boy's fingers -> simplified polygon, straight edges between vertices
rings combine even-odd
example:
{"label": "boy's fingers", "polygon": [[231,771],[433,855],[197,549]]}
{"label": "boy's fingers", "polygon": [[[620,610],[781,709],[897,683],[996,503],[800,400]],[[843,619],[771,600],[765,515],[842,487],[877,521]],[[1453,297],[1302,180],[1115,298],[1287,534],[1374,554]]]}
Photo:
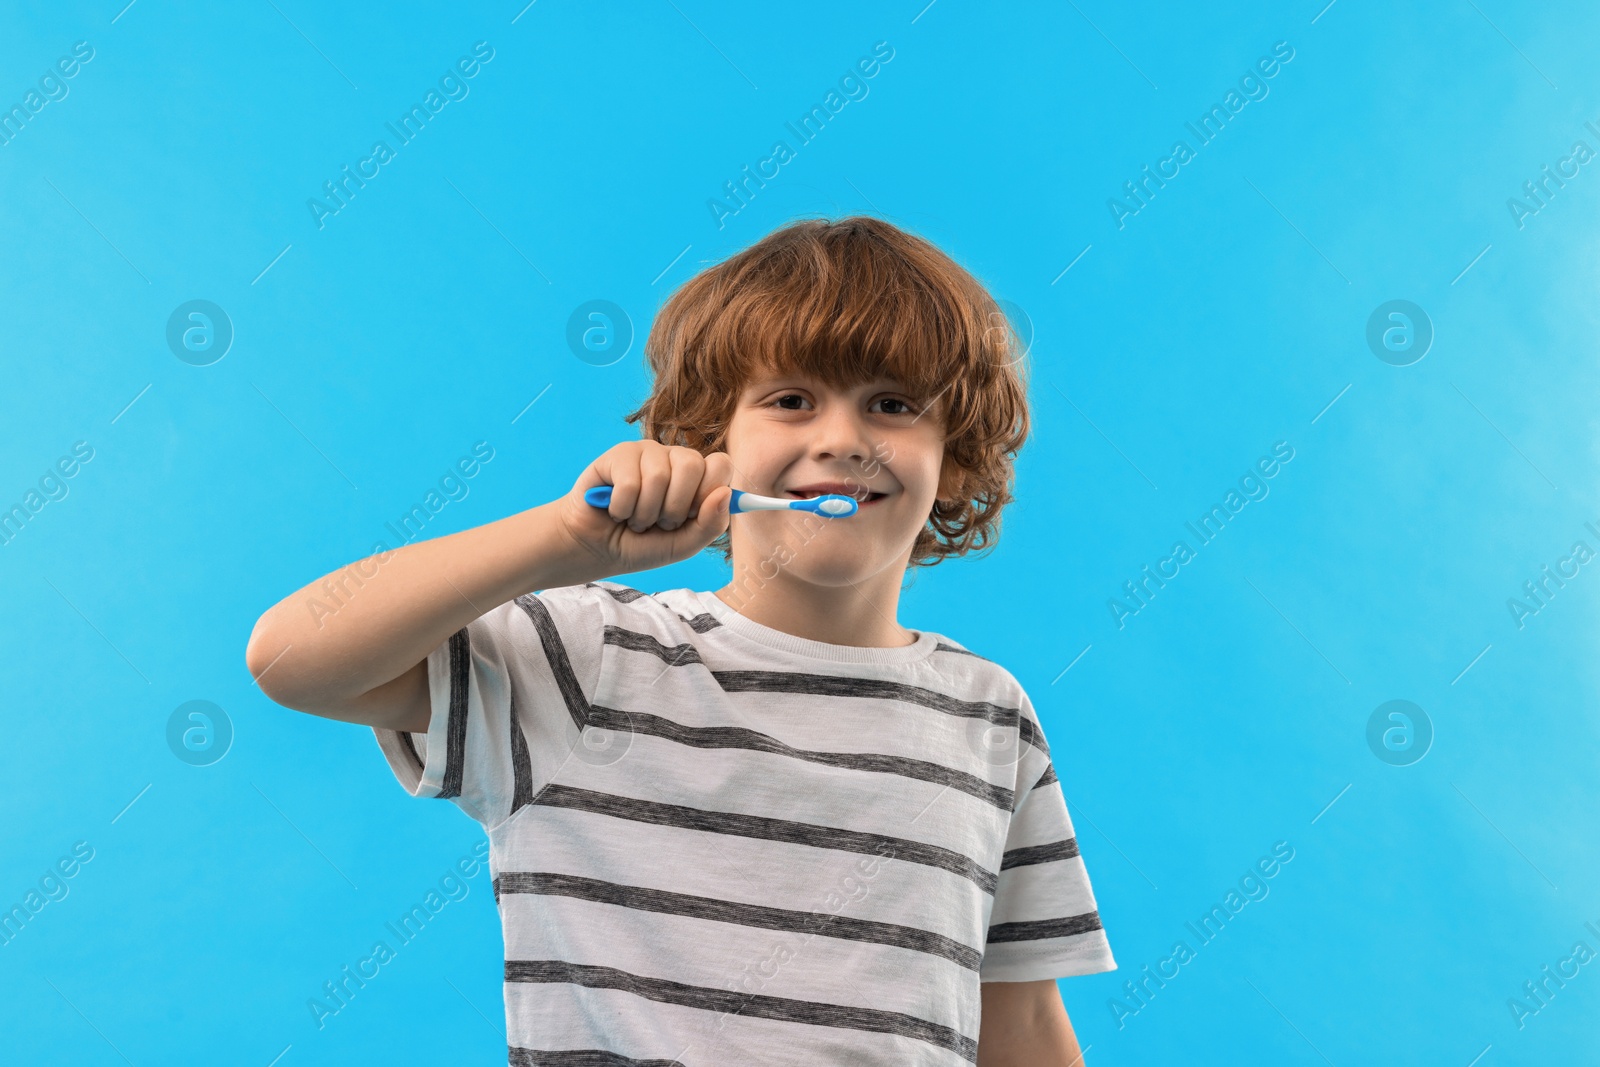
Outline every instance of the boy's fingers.
{"label": "boy's fingers", "polygon": [[732,493],[731,487],[717,486],[701,502],[697,515],[685,529],[694,533],[694,539],[702,548],[709,544],[726,529],[730,520],[728,508]]}
{"label": "boy's fingers", "polygon": [[639,495],[629,519],[629,526],[636,532],[642,532],[655,524],[660,514],[671,476],[671,463],[665,448],[645,448],[638,457],[641,478]]}
{"label": "boy's fingers", "polygon": [[673,448],[669,452],[672,474],[658,522],[663,529],[671,530],[683,525],[700,487],[705,464],[703,458],[695,450],[684,448]]}
{"label": "boy's fingers", "polygon": [[632,514],[640,489],[639,466],[637,458],[629,454],[632,450],[625,446],[617,446],[598,457],[590,468],[593,473],[592,485],[610,485],[612,489],[611,498],[607,513],[613,522],[623,522]]}
{"label": "boy's fingers", "polygon": [[722,486],[720,494],[714,493],[701,504],[697,514],[672,530],[656,529],[639,535],[641,540],[654,541],[654,547],[665,551],[667,558],[657,560],[652,566],[681,561],[704,549],[726,529],[729,519],[727,509],[732,490]]}
{"label": "boy's fingers", "polygon": [[611,480],[612,491],[607,511],[610,518],[615,522],[623,522],[632,514],[640,489],[637,473],[623,473],[622,468],[606,476]]}
{"label": "boy's fingers", "polygon": [[718,487],[730,487],[732,479],[733,471],[731,460],[725,452],[715,452],[705,456],[705,466],[696,495],[696,504],[701,505]]}

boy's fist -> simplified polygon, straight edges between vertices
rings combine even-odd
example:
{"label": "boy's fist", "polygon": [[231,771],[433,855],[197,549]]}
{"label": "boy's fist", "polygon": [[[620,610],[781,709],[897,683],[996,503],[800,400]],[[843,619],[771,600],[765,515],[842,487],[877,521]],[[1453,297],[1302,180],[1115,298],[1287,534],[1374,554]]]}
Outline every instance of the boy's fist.
{"label": "boy's fist", "polygon": [[[703,456],[694,449],[644,440],[621,443],[604,452],[587,468],[561,502],[563,523],[573,541],[608,568],[604,576],[650,569],[682,560],[705,548],[728,527],[732,464],[725,452]],[[592,507],[582,498],[587,490],[604,484],[613,487],[609,508]]]}

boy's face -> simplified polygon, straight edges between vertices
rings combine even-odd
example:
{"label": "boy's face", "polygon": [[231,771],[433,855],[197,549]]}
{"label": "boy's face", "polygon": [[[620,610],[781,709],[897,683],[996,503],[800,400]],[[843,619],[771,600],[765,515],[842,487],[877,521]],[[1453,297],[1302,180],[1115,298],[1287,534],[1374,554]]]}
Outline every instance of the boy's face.
{"label": "boy's face", "polygon": [[796,511],[756,512],[735,517],[730,524],[735,573],[752,571],[764,579],[793,580],[823,586],[853,585],[893,567],[898,584],[918,533],[924,528],[936,499],[948,499],[957,477],[954,464],[944,465],[944,422],[937,404],[928,408],[887,377],[845,390],[799,374],[759,371],[738,397],[723,447],[734,465],[734,487],[768,496],[799,499],[835,492],[854,496],[862,505],[854,516],[835,520]]}

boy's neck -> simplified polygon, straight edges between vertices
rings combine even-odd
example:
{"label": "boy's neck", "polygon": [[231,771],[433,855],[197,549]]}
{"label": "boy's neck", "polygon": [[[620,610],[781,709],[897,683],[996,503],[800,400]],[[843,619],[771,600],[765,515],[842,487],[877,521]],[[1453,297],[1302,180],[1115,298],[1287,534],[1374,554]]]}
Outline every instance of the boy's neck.
{"label": "boy's neck", "polygon": [[736,563],[734,580],[714,595],[749,620],[796,637],[831,644],[864,647],[903,647],[916,642],[911,632],[896,622],[903,568],[891,567],[862,581],[836,586],[823,586],[802,581],[781,568],[772,579],[741,573]]}

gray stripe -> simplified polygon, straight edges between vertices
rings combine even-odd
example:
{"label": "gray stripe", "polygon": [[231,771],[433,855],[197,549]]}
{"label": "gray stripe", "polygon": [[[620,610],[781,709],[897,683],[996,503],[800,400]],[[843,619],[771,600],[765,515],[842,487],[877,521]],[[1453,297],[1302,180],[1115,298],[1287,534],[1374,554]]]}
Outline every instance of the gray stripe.
{"label": "gray stripe", "polygon": [[508,1067],[687,1067],[678,1059],[635,1059],[605,1050],[592,1049],[580,1050],[538,1050],[508,1046]]}
{"label": "gray stripe", "polygon": [[998,874],[985,869],[974,860],[951,850],[920,842],[814,824],[646,801],[552,783],[541,791],[534,804],[583,811],[645,823],[871,855],[882,855],[948,871],[970,880],[991,895],[996,889]]}
{"label": "gray stripe", "polygon": [[1002,871],[1016,867],[1032,865],[1077,857],[1080,853],[1075,837],[1061,841],[1009,850],[1003,854],[1001,865]]}
{"label": "gray stripe", "polygon": [[695,632],[703,634],[723,624],[711,613],[703,612],[691,618],[679,615],[679,618],[689,625]]}
{"label": "gray stripe", "polygon": [[402,731],[397,733],[403,743],[405,752],[407,753],[414,768],[418,772],[419,776],[424,769],[424,764],[416,749],[413,734]]}
{"label": "gray stripe", "polygon": [[917,928],[820,912],[790,910],[665,891],[564,874],[540,872],[506,872],[496,878],[496,900],[504,893],[520,893],[557,895],[640,910],[779,931],[816,934],[839,939],[887,945],[938,956],[977,972],[983,953],[950,938]]}
{"label": "gray stripe", "polygon": [[959,717],[982,719],[1003,727],[1016,726],[1022,739],[1048,755],[1043,737],[1030,720],[1022,716],[1019,708],[1003,706],[984,701],[967,701],[925,688],[879,679],[787,672],[741,670],[737,671],[711,671],[712,675],[726,692],[771,692],[891,700],[914,704]]}
{"label": "gray stripe", "polygon": [[766,734],[740,727],[691,727],[644,712],[624,712],[593,704],[590,709],[589,725],[621,733],[654,736],[696,748],[746,749],[849,770],[893,774],[950,787],[1006,811],[1012,810],[1015,795],[1010,788],[989,783],[969,773],[922,760],[872,753],[841,753],[797,749]]}
{"label": "gray stripe", "polygon": [[1024,941],[1073,936],[1091,932],[1102,928],[1097,911],[1073,916],[1054,919],[1002,923],[988,928],[987,944]]}
{"label": "gray stripe", "polygon": [[438,798],[455,798],[461,796],[463,781],[467,727],[469,682],[471,666],[470,638],[467,628],[463,627],[451,636],[448,643],[450,690],[446,736],[446,765]]}
{"label": "gray stripe", "polygon": [[1041,777],[1037,780],[1033,788],[1037,788],[1058,782],[1058,778],[1052,761],[1047,766]]}
{"label": "gray stripe", "polygon": [[585,588],[595,588],[607,593],[620,603],[629,603],[647,595],[639,591],[628,587],[616,588],[600,585],[594,582],[587,582]]}
{"label": "gray stripe", "polygon": [[531,761],[526,738],[524,734],[516,702],[516,690],[513,686],[510,691],[509,721],[510,743],[512,757],[514,788],[508,817],[533,800]]}
{"label": "gray stripe", "polygon": [[602,1048],[578,1048],[555,1051],[539,1048],[516,1048],[507,1044],[506,1049],[508,1067],[685,1067],[682,1061],[675,1059],[635,1059],[606,1051]]}
{"label": "gray stripe", "polygon": [[966,655],[987,662],[991,662],[987,658],[980,655],[967,649],[957,647],[942,641],[935,644],[934,652],[945,652]]}
{"label": "gray stripe", "polygon": [[1019,712],[1018,728],[1022,740],[1036,748],[1048,757],[1051,753],[1041,730],[1032,720],[1022,716]]}
{"label": "gray stripe", "polygon": [[976,1064],[977,1042],[952,1028],[898,1012],[735,992],[641,976],[613,968],[570,963],[556,960],[506,960],[506,982],[572,983],[591,988],[616,989],[648,1000],[706,1010],[812,1025],[890,1034],[920,1040],[957,1054]]}
{"label": "gray stripe", "polygon": [[579,733],[583,730],[588,718],[588,702],[574,673],[559,632],[545,604],[535,595],[523,595],[515,600],[532,622],[539,636],[552,675],[561,693],[567,709]]}
{"label": "gray stripe", "polygon": [[603,642],[636,651],[646,652],[673,666],[702,662],[693,644],[683,643],[672,646],[665,646],[653,636],[609,624],[604,627]]}

